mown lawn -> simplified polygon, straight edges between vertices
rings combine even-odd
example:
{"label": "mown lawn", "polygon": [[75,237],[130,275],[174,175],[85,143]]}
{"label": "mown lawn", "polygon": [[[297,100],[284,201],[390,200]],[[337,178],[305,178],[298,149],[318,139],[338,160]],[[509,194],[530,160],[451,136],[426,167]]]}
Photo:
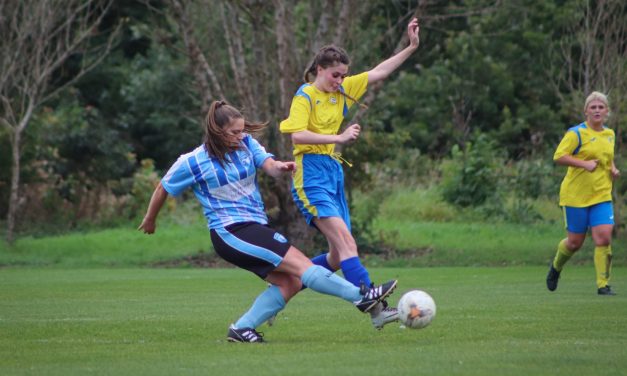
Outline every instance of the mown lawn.
{"label": "mown lawn", "polygon": [[253,276],[238,269],[106,269],[20,268],[0,270],[0,375],[7,375],[420,375],[535,375],[540,374],[563,375],[624,375],[627,368],[627,268],[615,267],[613,278],[618,297],[596,296],[593,267],[574,265],[566,269],[557,291],[549,294],[544,285],[545,267],[383,268],[370,270],[376,280],[399,277],[399,288],[390,301],[394,303],[406,289],[421,288],[432,294],[438,306],[438,314],[431,327],[416,331],[390,325],[382,331],[374,331],[367,317],[345,302],[306,290],[280,314],[274,327],[261,326],[268,343],[264,345],[232,344],[225,341],[226,327],[242,313],[265,285]]}

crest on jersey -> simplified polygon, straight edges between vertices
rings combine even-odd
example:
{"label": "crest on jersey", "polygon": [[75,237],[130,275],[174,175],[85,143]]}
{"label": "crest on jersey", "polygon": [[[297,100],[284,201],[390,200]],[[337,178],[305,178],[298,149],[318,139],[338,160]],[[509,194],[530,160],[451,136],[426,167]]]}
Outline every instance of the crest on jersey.
{"label": "crest on jersey", "polygon": [[332,96],[331,98],[330,96],[330,103],[332,104],[336,104],[337,102],[337,101],[336,97]]}

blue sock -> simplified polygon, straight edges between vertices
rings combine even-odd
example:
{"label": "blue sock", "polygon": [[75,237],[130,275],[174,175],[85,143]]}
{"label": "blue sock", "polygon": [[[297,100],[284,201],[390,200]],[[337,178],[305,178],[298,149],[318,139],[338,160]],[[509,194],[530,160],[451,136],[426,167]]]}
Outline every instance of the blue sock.
{"label": "blue sock", "polygon": [[361,299],[360,289],[349,282],[318,265],[313,265],[307,269],[301,278],[303,283],[313,290],[321,293],[334,296],[339,297],[350,302],[354,302]]}
{"label": "blue sock", "polygon": [[355,256],[341,261],[340,265],[345,279],[352,283],[359,288],[363,282],[367,287],[370,287],[371,283],[368,272],[365,268],[360,262],[359,257]]}
{"label": "blue sock", "polygon": [[329,264],[327,258],[328,253],[323,253],[311,259],[311,260],[314,265],[318,265],[332,272],[336,272],[335,271]]}
{"label": "blue sock", "polygon": [[251,307],[233,326],[238,329],[247,328],[256,328],[272,316],[284,308],[286,303],[278,287],[274,285],[272,285],[258,296]]}

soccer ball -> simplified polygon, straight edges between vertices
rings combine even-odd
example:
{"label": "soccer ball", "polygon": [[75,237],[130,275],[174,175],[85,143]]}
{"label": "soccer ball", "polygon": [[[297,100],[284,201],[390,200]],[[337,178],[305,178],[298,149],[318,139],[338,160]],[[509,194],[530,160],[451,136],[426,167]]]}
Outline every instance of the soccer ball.
{"label": "soccer ball", "polygon": [[409,328],[416,329],[422,329],[429,325],[436,315],[436,306],[432,296],[421,290],[411,290],[403,295],[400,299],[398,303],[399,319],[402,324]]}

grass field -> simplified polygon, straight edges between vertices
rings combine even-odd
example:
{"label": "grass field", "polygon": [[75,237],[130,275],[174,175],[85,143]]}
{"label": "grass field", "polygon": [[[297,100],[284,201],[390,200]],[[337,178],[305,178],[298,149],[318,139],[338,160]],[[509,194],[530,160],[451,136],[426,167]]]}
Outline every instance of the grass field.
{"label": "grass field", "polygon": [[558,291],[550,294],[544,287],[545,267],[532,266],[497,268],[384,268],[371,270],[375,280],[399,277],[399,288],[390,300],[395,303],[403,291],[417,287],[430,291],[438,305],[438,314],[431,326],[419,332],[391,325],[378,332],[372,328],[367,317],[343,301],[307,291],[295,298],[279,316],[274,327],[261,326],[268,344],[233,344],[225,342],[226,326],[244,311],[265,285],[247,272],[235,269],[0,269],[0,375],[390,375],[592,375],[624,375],[627,367],[627,267],[614,268],[614,287],[620,295],[613,297],[596,296],[593,267],[574,265],[565,270]]}

